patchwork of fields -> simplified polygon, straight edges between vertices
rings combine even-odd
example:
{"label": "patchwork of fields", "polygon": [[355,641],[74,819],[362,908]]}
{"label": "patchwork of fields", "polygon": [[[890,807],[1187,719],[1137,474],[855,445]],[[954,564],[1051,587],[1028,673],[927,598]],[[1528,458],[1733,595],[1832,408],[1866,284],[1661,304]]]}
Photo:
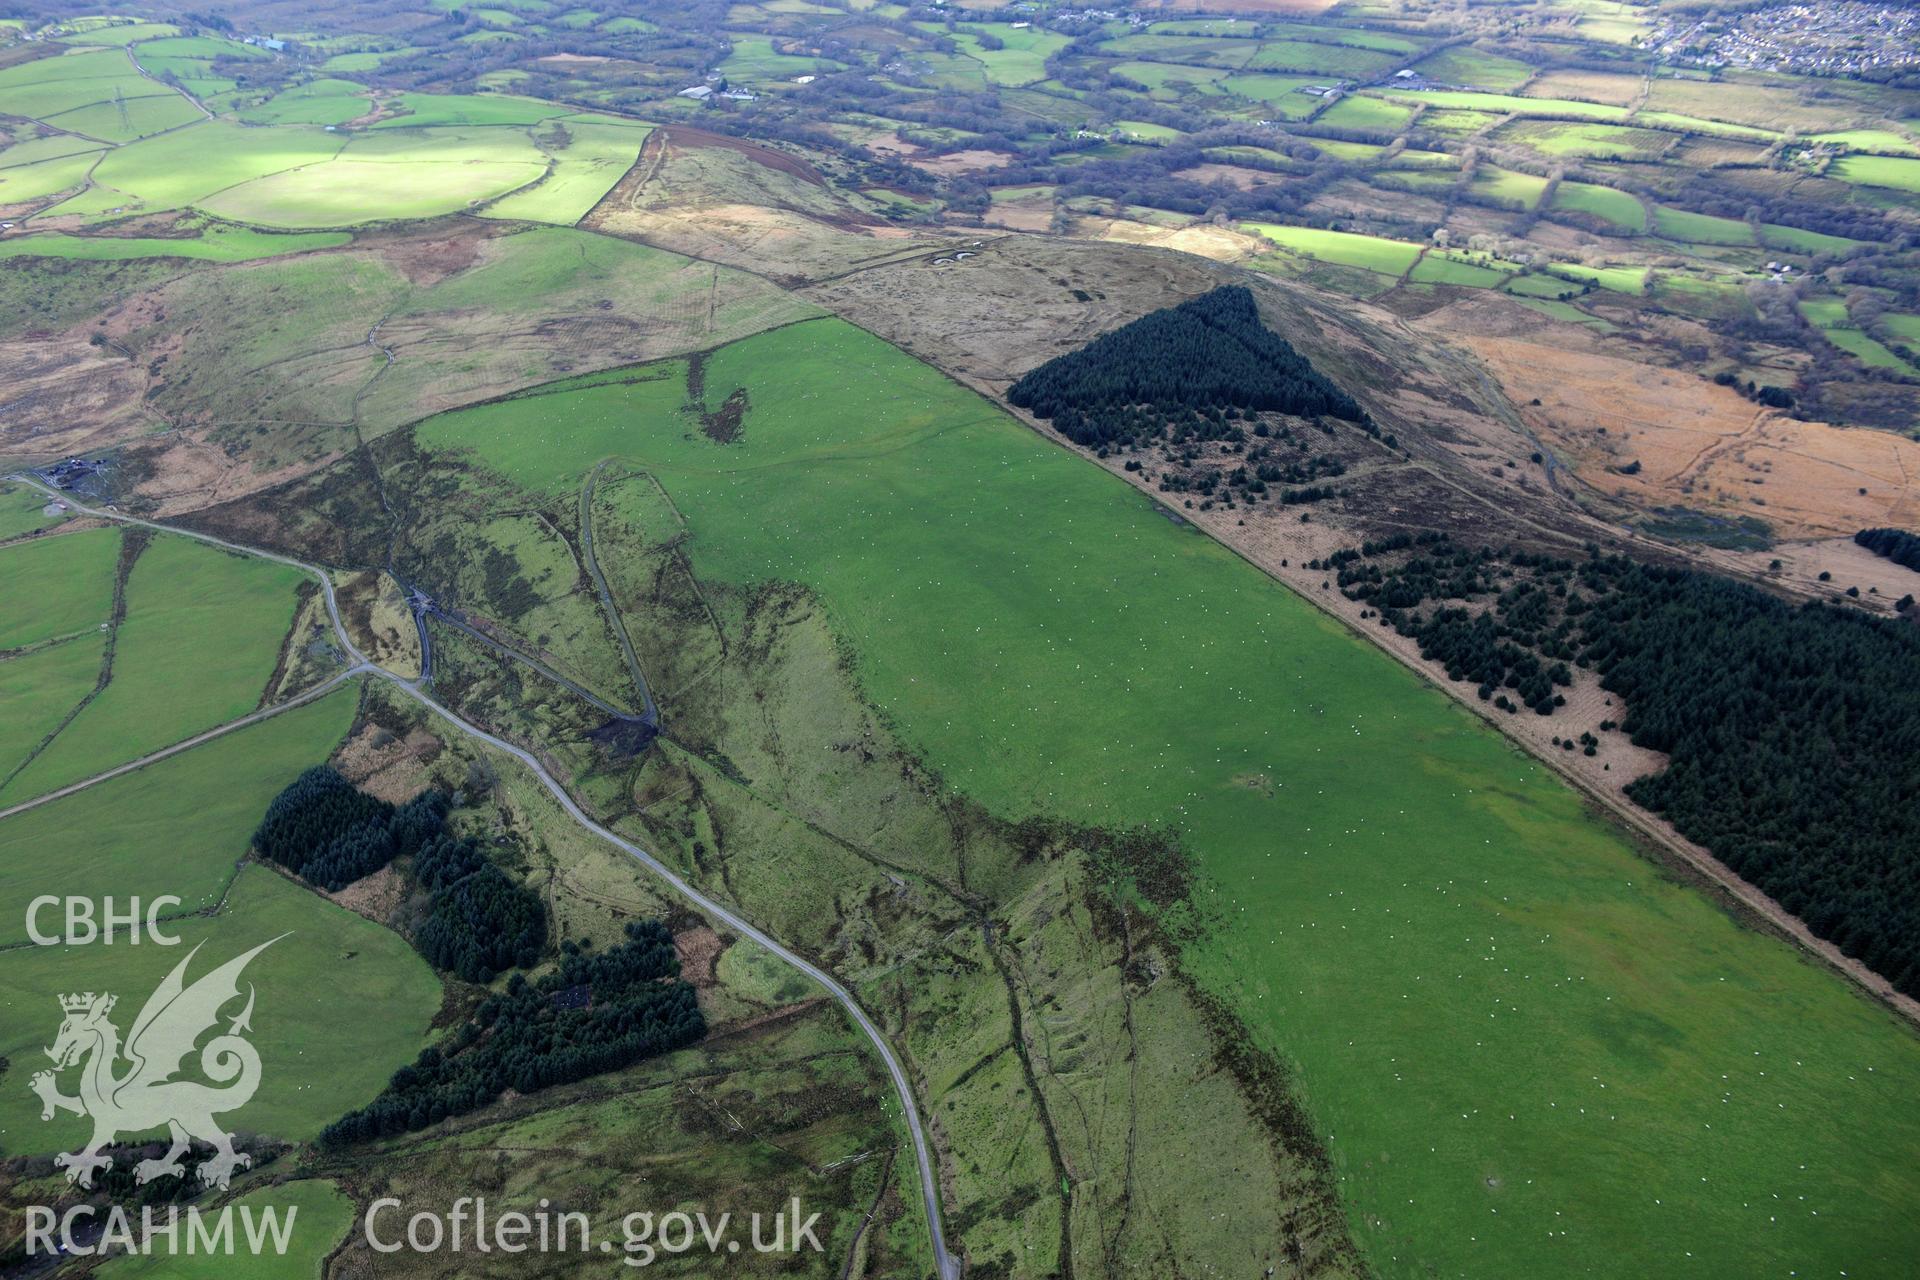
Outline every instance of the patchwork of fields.
{"label": "patchwork of fields", "polygon": [[[221,115],[149,76],[163,73],[218,104],[231,95],[195,72],[217,59],[244,61],[268,56],[251,46],[209,37],[161,38],[129,42],[126,49],[81,49],[0,69],[0,111],[33,119],[46,133],[0,150],[0,206],[75,192],[40,212],[93,225],[187,209],[270,230],[338,228],[476,210],[497,217],[570,226],[582,218],[633,163],[650,126],[618,117],[573,112],[526,98],[405,95],[375,104],[363,84],[318,78]],[[103,246],[57,234],[10,241],[0,252],[69,256],[165,254],[225,260],[322,247],[313,237],[266,237],[216,223],[196,237],[169,237],[175,244]],[[345,133],[339,127],[366,117],[372,127]]]}
{"label": "patchwork of fields", "polygon": [[[202,965],[279,937],[248,970],[259,991],[254,1041],[271,1065],[255,1098],[229,1120],[237,1128],[290,1140],[301,1140],[375,1092],[391,1070],[418,1051],[440,999],[438,980],[401,938],[254,863],[237,867],[268,799],[303,769],[332,751],[354,718],[355,693],[344,690],[134,773],[0,822],[0,873],[8,902],[22,904],[42,892],[92,897],[173,894],[184,899],[167,931],[182,938],[180,948],[116,945],[29,947],[13,950],[0,970],[0,1054],[21,1065],[36,1061],[60,1020],[56,995],[73,990],[116,991],[131,1014],[192,945],[203,944]],[[73,1149],[89,1130],[85,1120],[64,1115],[43,1124],[37,1097],[20,1087],[0,1092],[0,1142],[15,1153]],[[24,913],[8,920],[4,942],[23,942]]]}
{"label": "patchwork of fields", "polygon": [[[297,573],[167,537],[129,547],[119,532],[102,529],[40,539],[0,549],[0,577],[10,596],[31,605],[4,634],[12,645],[60,641],[47,657],[71,649],[91,655],[100,678],[81,681],[78,658],[67,676],[36,685],[36,698],[51,699],[30,721],[58,728],[6,762],[0,806],[23,801],[157,750],[256,709],[279,659],[292,616]],[[54,713],[64,700],[71,718],[55,722]],[[108,655],[103,663],[98,637],[105,632]]]}

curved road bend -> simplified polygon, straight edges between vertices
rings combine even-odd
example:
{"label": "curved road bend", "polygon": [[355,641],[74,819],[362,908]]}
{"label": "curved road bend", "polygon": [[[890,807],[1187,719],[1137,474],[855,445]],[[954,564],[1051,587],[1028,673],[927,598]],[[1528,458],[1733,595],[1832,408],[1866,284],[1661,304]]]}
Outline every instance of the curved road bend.
{"label": "curved road bend", "polygon": [[32,475],[12,476],[70,504],[80,514],[153,529],[299,569],[319,580],[335,634],[354,667],[338,679],[361,671],[385,680],[451,726],[514,757],[527,767],[576,823],[633,857],[697,908],[754,941],[823,987],[848,1013],[879,1053],[893,1082],[910,1134],[921,1180],[924,1205],[939,1280],[960,1280],[960,1263],[945,1246],[937,1177],[911,1085],[901,1062],[882,1033],[849,992],[834,977],[786,947],[728,907],[712,899],[644,849],[592,820],[533,754],[464,720],[412,682],[376,666],[355,646],[340,617],[331,577],[320,567],[290,557],[114,511],[83,506],[69,494],[54,491]]}

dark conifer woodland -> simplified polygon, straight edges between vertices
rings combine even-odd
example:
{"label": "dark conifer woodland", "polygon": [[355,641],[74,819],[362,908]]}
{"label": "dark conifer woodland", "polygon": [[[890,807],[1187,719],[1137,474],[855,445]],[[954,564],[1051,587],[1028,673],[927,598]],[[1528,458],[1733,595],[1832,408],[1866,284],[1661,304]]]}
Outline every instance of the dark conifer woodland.
{"label": "dark conifer woodland", "polygon": [[1877,528],[1859,531],[1854,538],[1856,543],[1907,568],[1920,572],[1920,535],[1894,528]]}
{"label": "dark conifer woodland", "polygon": [[[1420,641],[1424,654],[1505,711],[1553,715],[1574,667],[1590,669],[1625,703],[1618,726],[1635,744],[1668,754],[1668,768],[1630,783],[1626,793],[1714,854],[1848,954],[1862,960],[1904,993],[1920,993],[1920,627],[1845,607],[1794,604],[1729,578],[1595,554],[1575,561],[1459,546],[1438,535],[1401,536],[1338,553],[1325,563],[1349,597],[1378,605],[1380,622]],[[1586,754],[1604,754],[1606,725],[1580,739]]]}
{"label": "dark conifer woodland", "polygon": [[656,921],[629,923],[626,943],[598,954],[568,946],[557,970],[533,982],[516,973],[504,992],[492,996],[442,1046],[428,1047],[412,1065],[400,1068],[378,1099],[327,1127],[321,1144],[334,1147],[418,1129],[484,1107],[509,1089],[524,1095],[617,1069],[698,1041],[706,1031],[693,988],[679,977],[679,963],[670,932]]}
{"label": "dark conifer woodland", "polygon": [[1363,424],[1368,419],[1358,403],[1321,375],[1286,341],[1264,327],[1249,289],[1229,285],[1172,308],[1154,312],[1027,373],[1007,392],[1010,402],[1048,420],[1073,442],[1089,448],[1132,445],[1184,427],[1190,421],[1272,412],[1305,417],[1328,416]]}
{"label": "dark conifer woodland", "polygon": [[486,983],[505,970],[535,964],[546,943],[545,911],[538,895],[513,881],[481,853],[474,840],[447,831],[448,797],[431,789],[397,807],[359,790],[328,765],[308,769],[273,800],[253,840],[261,855],[326,891],[337,891],[400,858],[411,859],[412,878],[431,893],[427,916],[415,931],[414,943],[429,962],[468,981]]}

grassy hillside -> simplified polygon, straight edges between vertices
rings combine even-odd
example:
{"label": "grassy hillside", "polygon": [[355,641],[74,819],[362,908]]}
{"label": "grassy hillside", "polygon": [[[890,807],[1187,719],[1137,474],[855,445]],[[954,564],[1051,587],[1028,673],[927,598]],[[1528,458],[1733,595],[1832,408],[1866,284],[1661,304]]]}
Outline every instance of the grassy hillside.
{"label": "grassy hillside", "polygon": [[[864,685],[951,786],[1006,814],[1173,826],[1204,871],[1194,965],[1290,1061],[1333,1152],[1359,1236],[1382,1274],[1547,1275],[1579,1263],[1621,1277],[1670,1273],[1691,1253],[1730,1277],[1803,1264],[1891,1275],[1918,1242],[1898,1207],[1920,1192],[1904,1159],[1920,1131],[1898,1102],[1920,1084],[1920,1048],[1892,1019],[1782,945],[1744,931],[1696,893],[1669,884],[1558,781],[1406,672],[1231,555],[924,367],[838,321],[812,321],[722,348],[705,369],[708,405],[744,386],[751,402],[738,440],[723,445],[671,421],[637,425],[627,452],[664,484],[689,525],[691,562],[702,575],[740,583],[790,579],[811,586],[853,646]],[[443,426],[487,460],[519,458],[541,423],[619,414],[617,388],[587,388]]]}

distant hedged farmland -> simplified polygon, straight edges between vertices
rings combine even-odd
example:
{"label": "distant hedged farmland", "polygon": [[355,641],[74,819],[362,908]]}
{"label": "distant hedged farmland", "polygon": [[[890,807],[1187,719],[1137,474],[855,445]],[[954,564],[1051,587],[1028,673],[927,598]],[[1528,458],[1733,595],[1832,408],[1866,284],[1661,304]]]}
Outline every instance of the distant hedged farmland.
{"label": "distant hedged farmland", "polygon": [[[248,970],[260,993],[254,1041],[269,1069],[252,1101],[228,1121],[239,1129],[285,1141],[306,1140],[373,1091],[420,1046],[440,999],[440,983],[400,937],[244,859],[255,820],[272,793],[305,764],[332,751],[353,720],[354,697],[345,690],[128,775],[0,821],[9,902],[24,904],[40,894],[183,899],[166,930],[181,939],[180,949],[152,946],[16,947],[0,975],[0,1053],[16,1064],[32,1061],[58,1024],[57,994],[71,990],[114,991],[135,1011],[189,947],[202,943],[207,960],[227,958],[289,932]],[[0,1094],[0,1132],[10,1153],[41,1153],[78,1147],[89,1130],[85,1119],[61,1115],[43,1124],[38,1100],[25,1087]],[[7,927],[24,944],[23,915],[15,915]],[[178,652],[168,660],[184,671],[191,658]]]}

